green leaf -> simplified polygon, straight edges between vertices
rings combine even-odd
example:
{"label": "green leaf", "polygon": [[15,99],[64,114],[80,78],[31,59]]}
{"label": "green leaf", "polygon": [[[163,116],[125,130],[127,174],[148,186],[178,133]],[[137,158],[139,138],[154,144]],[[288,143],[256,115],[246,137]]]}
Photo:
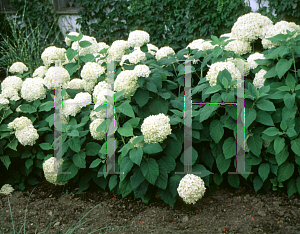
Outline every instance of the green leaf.
{"label": "green leaf", "polygon": [[90,164],[89,168],[95,168],[96,167],[101,163],[102,159],[98,158],[96,159]]}
{"label": "green leaf", "polygon": [[199,121],[200,123],[209,118],[213,112],[219,108],[219,105],[207,105],[209,104],[206,105],[198,111],[200,111],[200,121]]}
{"label": "green leaf", "polygon": [[40,105],[39,108],[40,113],[41,111],[45,111],[47,112],[51,110],[53,107],[54,109],[54,101],[50,101],[46,102]]}
{"label": "green leaf", "polygon": [[64,174],[62,173],[58,173],[57,177],[57,181],[67,181],[75,177],[78,172],[78,168],[75,166],[73,162],[69,160],[65,160],[62,165],[62,172],[71,172],[69,173]]}
{"label": "green leaf", "polygon": [[284,134],[282,133],[275,127],[270,127],[268,128],[261,133],[268,135],[266,136],[273,136],[280,135]]}
{"label": "green leaf", "polygon": [[288,197],[289,198],[295,193],[297,193],[297,190],[295,180],[293,177],[291,180],[290,179],[287,185],[287,189]]}
{"label": "green leaf", "polygon": [[110,177],[109,184],[109,188],[111,192],[116,186],[118,184],[117,175],[113,175]]}
{"label": "green leaf", "polygon": [[285,105],[288,109],[292,109],[295,103],[295,98],[296,94],[294,92],[292,95],[289,93],[288,93],[284,95],[284,103]]}
{"label": "green leaf", "polygon": [[256,121],[265,125],[270,126],[275,126],[273,121],[271,115],[263,111],[258,111],[257,114]]}
{"label": "green leaf", "polygon": [[141,119],[137,117],[138,118],[133,118],[127,121],[126,123],[130,123],[133,128],[137,127]]}
{"label": "green leaf", "polygon": [[68,60],[71,61],[77,54],[77,50],[74,50],[70,48],[68,48],[66,52]]}
{"label": "green leaf", "polygon": [[143,135],[136,137],[133,141],[133,145],[135,145],[141,142],[142,140],[143,142],[144,136]]}
{"label": "green leaf", "polygon": [[293,163],[289,163],[287,162],[279,166],[278,171],[278,182],[283,182],[287,180],[293,175],[294,171],[294,165]]}
{"label": "green leaf", "polygon": [[263,182],[261,178],[258,176],[256,176],[253,181],[253,184],[256,194],[258,190],[263,186]]}
{"label": "green leaf", "polygon": [[295,87],[296,81],[294,77],[288,72],[287,76],[285,81],[287,86],[291,89],[289,90],[293,90]]}
{"label": "green leaf", "polygon": [[71,137],[68,141],[68,144],[71,149],[76,152],[79,153],[81,146],[79,137],[73,137],[72,139]]}
{"label": "green leaf", "polygon": [[159,92],[157,90],[157,86],[155,84],[153,80],[148,80],[148,82],[146,84],[146,88],[150,91],[155,93]]}
{"label": "green leaf", "polygon": [[287,159],[289,155],[288,148],[286,145],[284,148],[285,149],[280,152],[281,153],[275,154],[275,158],[277,162],[278,166],[279,166],[285,162],[286,162]]}
{"label": "green leaf", "polygon": [[69,63],[65,65],[64,66],[64,67],[68,72],[71,77],[76,71],[79,66],[78,63]]}
{"label": "green leaf", "polygon": [[77,130],[73,130],[70,132],[66,134],[69,136],[74,137],[79,136],[79,132]]}
{"label": "green leaf", "polygon": [[218,55],[221,55],[223,51],[222,50],[219,46],[216,46],[216,48],[215,46],[212,52],[212,53],[215,59],[216,58],[220,56]]}
{"label": "green leaf", "polygon": [[300,176],[298,176],[296,180],[296,185],[297,189],[299,195],[300,193]]}
{"label": "green leaf", "polygon": [[132,108],[130,104],[129,105],[129,100],[128,100],[124,102],[119,106],[115,108],[116,112],[125,114],[126,115],[132,118],[135,118],[135,116]]}
{"label": "green leaf", "polygon": [[217,167],[219,171],[221,174],[221,175],[227,171],[230,165],[231,159],[225,159],[224,155],[223,154],[219,154],[217,157],[216,161]]}
{"label": "green leaf", "polygon": [[[182,150],[182,146],[183,144],[179,141],[172,138],[169,138],[166,140],[167,144],[166,148],[164,149],[164,153],[169,157],[171,157],[175,159],[179,156]],[[144,151],[144,148],[143,149]]]}
{"label": "green leaf", "polygon": [[170,109],[170,111],[182,118],[184,117],[184,113],[181,111],[174,109]]}
{"label": "green leaf", "polygon": [[240,180],[239,181],[239,176],[234,174],[229,174],[228,177],[228,182],[231,186],[235,188],[239,188]]}
{"label": "green leaf", "polygon": [[118,92],[117,91],[114,95],[115,101],[114,99],[115,102],[119,100],[121,98],[125,91],[125,90],[126,89],[122,90]]}
{"label": "green leaf", "polygon": [[9,156],[0,156],[0,159],[8,171],[9,166],[11,163]]}
{"label": "green leaf", "polygon": [[285,59],[280,59],[276,65],[275,69],[278,75],[279,79],[281,79],[286,72],[291,68],[293,61],[292,57],[289,61]]}
{"label": "green leaf", "polygon": [[257,106],[260,110],[267,111],[276,111],[274,104],[271,101],[267,100],[259,100],[257,104]]}
{"label": "green leaf", "polygon": [[267,179],[270,172],[270,167],[268,163],[264,163],[260,164],[260,165],[258,169],[258,173],[261,178],[263,182]]}
{"label": "green leaf", "polygon": [[143,152],[147,154],[155,154],[163,151],[163,150],[159,143],[154,143],[156,144],[145,144],[143,148]]}
{"label": "green leaf", "polygon": [[222,88],[220,85],[215,85],[215,86],[208,88],[204,94],[209,94],[217,92],[223,89]]}
{"label": "green leaf", "polygon": [[279,154],[284,148],[285,144],[285,139],[278,136],[277,137],[274,141],[274,148],[275,154]]}
{"label": "green leaf", "polygon": [[86,155],[89,156],[96,156],[99,152],[101,148],[101,145],[97,143],[93,142],[88,142],[85,147],[86,151]]}
{"label": "green leaf", "polygon": [[53,149],[53,148],[50,143],[42,143],[38,145],[42,148],[41,149],[45,150],[49,150]]}
{"label": "green leaf", "polygon": [[235,156],[236,156],[236,141],[234,137],[230,137],[228,138],[224,141],[222,149],[223,149],[223,153],[225,157],[225,159],[229,159]]}
{"label": "green leaf", "polygon": [[294,153],[299,156],[300,156],[300,138],[298,138],[296,139],[291,141],[291,148]]}
{"label": "green leaf", "polygon": [[86,156],[85,152],[81,151],[79,153],[74,155],[73,157],[73,161],[75,165],[79,168],[86,168],[86,162],[85,160]]}
{"label": "green leaf", "polygon": [[248,141],[247,139],[247,144],[252,153],[256,155],[257,156],[259,156],[261,152],[262,146],[262,140],[260,136],[256,134],[252,135],[254,136],[249,136]]}
{"label": "green leaf", "polygon": [[152,114],[153,115],[157,115],[161,113],[167,115],[169,104],[169,102],[168,101],[161,98],[154,98],[156,99],[151,99],[148,103],[148,105],[149,109]]}
{"label": "green leaf", "polygon": [[130,194],[132,191],[130,180],[130,179],[125,178],[124,180],[120,181],[119,186],[119,191],[120,191],[122,195],[122,199],[123,198]]}
{"label": "green leaf", "polygon": [[183,165],[194,165],[198,157],[198,153],[192,146],[192,156],[190,159],[190,155],[187,155],[186,152],[185,150],[181,155],[180,160],[181,161]]}
{"label": "green leaf", "polygon": [[249,108],[246,108],[245,111],[245,128],[247,129],[254,121],[255,119],[256,121],[257,115],[255,109],[249,110]]}
{"label": "green leaf", "polygon": [[140,89],[137,89],[137,90],[134,96],[134,99],[140,107],[142,107],[148,102],[149,98],[149,91]]}
{"label": "green leaf", "polygon": [[90,46],[91,44],[92,46],[92,43],[88,41],[80,41],[79,44],[80,47],[85,48]]}
{"label": "green leaf", "polygon": [[276,76],[277,74],[276,67],[275,66],[273,67],[268,71],[267,72],[264,76],[264,78],[272,78]]}
{"label": "green leaf", "polygon": [[96,62],[96,60],[94,56],[95,55],[89,54],[84,55],[86,56],[79,56],[79,59],[85,63],[90,62]]}
{"label": "green leaf", "polygon": [[222,79],[222,84],[226,90],[227,87],[228,88],[229,83],[227,79],[224,77]]}
{"label": "green leaf", "polygon": [[141,160],[142,162],[143,154],[143,150],[140,148],[134,148],[129,151],[130,159],[131,161],[139,166],[140,166]]}
{"label": "green leaf", "polygon": [[142,173],[147,181],[151,184],[154,185],[159,175],[159,167],[155,159],[151,158],[150,158],[147,160],[142,161],[141,168]]}
{"label": "green leaf", "polygon": [[165,98],[165,100],[170,98],[171,96],[170,92],[158,92],[158,95],[162,97],[164,100]]}
{"label": "green leaf", "polygon": [[223,177],[219,174],[214,174],[213,176],[213,180],[217,186],[220,186],[223,181]]}
{"label": "green leaf", "polygon": [[219,142],[222,138],[224,134],[224,132],[223,123],[221,121],[217,120],[213,120],[210,124],[209,131],[210,129],[210,134],[212,138],[215,142],[215,143],[219,143]]}
{"label": "green leaf", "polygon": [[139,167],[133,174],[130,178],[131,184],[131,186],[133,190],[137,188],[145,179]]}
{"label": "green leaf", "polygon": [[123,124],[123,126],[118,128],[117,130],[120,135],[123,136],[127,137],[135,135],[133,133],[133,129],[131,125],[132,124],[125,122],[127,123]]}
{"label": "green leaf", "polygon": [[158,160],[159,171],[159,175],[155,183],[155,185],[161,189],[165,190],[167,187],[168,183],[168,179],[167,166],[163,163],[165,162],[159,161]]}

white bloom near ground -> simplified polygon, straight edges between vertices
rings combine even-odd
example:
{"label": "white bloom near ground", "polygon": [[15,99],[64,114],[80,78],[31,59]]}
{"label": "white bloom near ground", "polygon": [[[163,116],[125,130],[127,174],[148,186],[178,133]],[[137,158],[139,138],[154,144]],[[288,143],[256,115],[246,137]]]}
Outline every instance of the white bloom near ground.
{"label": "white bloom near ground", "polygon": [[10,184],[6,184],[4,185],[3,185],[0,191],[0,194],[6,195],[10,195],[14,190],[14,189]]}
{"label": "white bloom near ground", "polygon": [[204,196],[205,190],[206,190],[204,181],[198,176],[191,174],[186,174],[181,180],[177,189],[179,195],[183,200],[186,204],[194,204],[200,199]]}
{"label": "white bloom near ground", "polygon": [[[61,166],[63,162],[62,158],[59,162],[55,157],[51,157],[43,163],[43,169],[46,180],[51,183],[55,185],[64,185],[68,182],[57,182],[57,174],[60,166]],[[50,173],[54,173],[52,174],[47,174],[47,172]]]}
{"label": "white bloom near ground", "polygon": [[28,71],[28,68],[24,63],[20,62],[17,62],[13,63],[9,69],[9,72],[12,73],[17,73],[22,74],[26,71]]}

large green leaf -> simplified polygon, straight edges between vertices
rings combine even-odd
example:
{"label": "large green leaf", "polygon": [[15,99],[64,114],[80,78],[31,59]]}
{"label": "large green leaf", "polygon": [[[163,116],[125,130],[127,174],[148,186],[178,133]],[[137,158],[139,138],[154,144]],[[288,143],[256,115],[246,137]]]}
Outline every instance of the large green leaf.
{"label": "large green leaf", "polygon": [[287,159],[289,155],[288,148],[286,145],[283,150],[280,153],[276,154],[275,155],[275,156],[278,166],[282,165],[285,161],[286,162]]}
{"label": "large green leaf", "polygon": [[257,103],[257,107],[262,110],[265,111],[276,111],[274,104],[272,102],[268,100],[259,100]]}
{"label": "large green leaf", "polygon": [[291,148],[293,152],[299,156],[300,156],[300,138],[298,138],[296,139],[291,141]]}
{"label": "large green leaf", "polygon": [[229,174],[228,177],[228,182],[231,186],[235,188],[239,188],[240,180],[239,181],[239,176],[234,174]]}
{"label": "large green leaf", "polygon": [[86,162],[85,160],[86,156],[85,152],[81,151],[79,153],[74,155],[73,157],[73,161],[75,165],[79,168],[86,168]]}
{"label": "large green leaf", "polygon": [[277,137],[274,142],[274,150],[276,155],[280,153],[284,148],[285,144],[285,139],[278,136]]}
{"label": "large green leaf", "polygon": [[281,79],[286,72],[291,68],[293,62],[293,58],[289,59],[291,60],[281,59],[280,59],[276,65],[275,69],[278,75],[279,79]]}
{"label": "large green leaf", "polygon": [[157,115],[161,113],[165,114],[166,115],[168,111],[169,101],[163,99],[159,97],[160,98],[154,98],[149,101],[148,104],[149,109],[153,115]]}
{"label": "large green leaf", "polygon": [[260,165],[258,169],[258,173],[261,178],[263,181],[263,182],[267,179],[270,172],[270,167],[268,163],[264,163],[260,164]]}
{"label": "large green leaf", "polygon": [[81,146],[79,137],[73,137],[72,139],[71,137],[68,141],[68,144],[71,149],[76,152],[79,153]]}
{"label": "large green leaf", "polygon": [[148,102],[149,98],[149,91],[140,89],[137,89],[137,90],[134,96],[134,99],[140,107],[142,107]]}
{"label": "large green leaf", "polygon": [[118,128],[117,130],[120,135],[123,136],[127,137],[135,135],[133,133],[133,129],[130,123],[126,122],[127,123],[123,124],[123,126]]}
{"label": "large green leaf", "polygon": [[119,106],[115,108],[116,112],[120,113],[120,112],[132,118],[134,118],[135,117],[132,107],[129,103],[129,100],[128,100],[124,102]]}
{"label": "large green leaf", "polygon": [[159,143],[154,143],[156,144],[145,144],[143,148],[143,152],[147,154],[155,154],[163,151],[163,150]]}
{"label": "large green leaf", "polygon": [[78,167],[75,166],[73,162],[74,161],[67,160],[63,162],[62,167],[62,172],[69,172],[71,173],[61,174],[59,173],[57,176],[57,181],[67,181],[75,177],[78,172]]}
{"label": "large green leaf", "polygon": [[235,138],[231,137],[228,138],[224,141],[222,149],[223,149],[223,153],[225,157],[225,159],[229,159],[235,156],[236,156],[236,142]]}
{"label": "large green leaf", "polygon": [[221,121],[217,120],[213,120],[210,124],[209,131],[210,129],[210,134],[212,138],[215,142],[215,143],[219,143],[219,142],[222,138],[224,134],[224,132],[223,123]]}
{"label": "large green leaf", "polygon": [[143,156],[143,152],[142,148],[134,148],[130,150],[129,153],[130,159],[131,161],[139,166],[140,166],[140,164],[142,160]]}
{"label": "large green leaf", "polygon": [[228,170],[228,169],[230,165],[231,159],[225,159],[225,158],[223,154],[219,154],[217,157],[216,161],[217,167],[219,171],[221,174],[221,175]]}
{"label": "large green leaf", "polygon": [[159,175],[159,167],[155,159],[151,158],[150,158],[147,160],[142,161],[141,168],[140,166],[143,176],[144,174],[145,179],[150,183],[154,185]]}
{"label": "large green leaf", "polygon": [[287,180],[293,175],[294,171],[294,165],[293,163],[289,163],[287,162],[279,166],[278,171],[278,182],[283,182]]}
{"label": "large green leaf", "polygon": [[168,184],[168,178],[167,167],[163,161],[158,161],[159,171],[159,175],[155,183],[156,186],[160,188],[165,190]]}
{"label": "large green leaf", "polygon": [[124,180],[120,181],[119,186],[119,190],[122,195],[122,198],[126,197],[128,195],[132,192],[132,188],[131,186],[130,179],[126,178]]}
{"label": "large green leaf", "polygon": [[133,190],[137,188],[145,179],[139,167],[133,174],[130,178],[131,184],[131,186]]}
{"label": "large green leaf", "polygon": [[263,124],[264,125],[271,126],[275,126],[273,121],[271,115],[266,112],[262,111],[258,111],[257,114],[256,121]]}
{"label": "large green leaf", "polygon": [[88,142],[85,147],[86,151],[86,155],[89,156],[96,156],[99,152],[101,148],[101,145],[97,143],[93,142]]}

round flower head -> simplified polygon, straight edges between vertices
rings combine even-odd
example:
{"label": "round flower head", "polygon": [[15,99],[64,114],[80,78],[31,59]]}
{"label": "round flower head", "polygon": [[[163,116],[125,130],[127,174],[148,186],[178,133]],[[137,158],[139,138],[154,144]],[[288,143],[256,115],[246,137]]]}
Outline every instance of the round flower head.
{"label": "round flower head", "polygon": [[20,100],[19,94],[17,89],[11,88],[13,87],[7,87],[9,88],[4,88],[6,89],[2,90],[2,93],[0,94],[2,94],[4,98],[8,98],[13,101],[16,101]]}
{"label": "round flower head", "polygon": [[171,132],[170,118],[162,113],[161,113],[157,115],[150,115],[149,117],[145,118],[142,125],[141,126],[141,131],[144,136],[144,142],[148,144],[159,143],[163,142]]}
{"label": "round flower head", "polygon": [[[97,96],[98,98],[99,93],[103,91],[106,91],[107,94],[107,89],[109,88],[108,83],[106,81],[102,81],[100,82],[94,87],[93,94],[93,99],[94,103],[97,103],[98,101]],[[102,99],[105,99],[105,97],[100,97],[101,99],[102,102]],[[103,96],[104,94],[103,92],[103,94],[101,93]]]}
{"label": "round flower head", "polygon": [[[244,66],[243,68],[239,70],[241,74],[245,74],[243,75],[248,76],[250,72],[250,69],[247,61],[242,61],[244,62]],[[237,63],[235,58],[234,60],[231,56],[231,58],[228,58],[227,57],[226,62],[230,61],[234,63],[237,69],[238,64]]]}
{"label": "round flower head", "polygon": [[202,39],[198,39],[196,40],[195,40],[188,44],[189,45],[185,48],[189,48],[188,47],[193,50],[196,49],[200,50],[201,48],[201,44],[206,41]]}
{"label": "round flower head", "polygon": [[0,193],[6,195],[10,195],[14,190],[14,189],[10,184],[6,184],[4,185],[3,185],[0,191]]}
{"label": "round flower head", "polygon": [[48,67],[53,63],[55,64],[55,61],[52,60],[65,60],[65,55],[66,49],[62,48],[58,48],[54,46],[49,46],[51,47],[47,47],[41,55],[41,59],[43,60],[44,65]]}
{"label": "round flower head", "polygon": [[133,70],[138,77],[149,77],[149,76],[151,72],[148,66],[146,65],[139,65],[135,66],[134,70]]}
{"label": "round flower head", "polygon": [[204,181],[198,176],[191,174],[186,174],[181,180],[177,189],[179,195],[183,200],[186,204],[194,204],[200,199],[204,196],[205,190],[206,190]]}
{"label": "round flower head", "polygon": [[52,157],[48,159],[43,163],[43,169],[46,180],[51,183],[55,185],[64,185],[68,182],[67,181],[63,182],[57,182],[57,174],[53,174],[55,173],[58,173],[59,169],[61,166],[63,162],[63,160],[62,159],[58,160],[54,157]]}
{"label": "round flower head", "polygon": [[114,90],[118,92],[119,92],[125,89],[125,92],[123,93],[123,97],[128,98],[132,97],[135,93],[137,89],[139,86],[137,83],[138,78],[133,70],[124,70],[126,71],[121,71],[117,77],[114,84]]}
{"label": "round flower head", "polygon": [[252,42],[259,38],[263,39],[263,28],[268,25],[272,25],[273,23],[269,18],[258,13],[251,13],[253,12],[240,16],[234,24],[231,30],[232,36],[237,39],[240,40]]}
{"label": "round flower head", "polygon": [[[93,54],[98,52],[98,44],[95,38],[93,37],[87,36],[83,36],[83,37],[79,42],[83,41],[87,41],[93,44],[89,46],[84,48],[80,47],[78,41],[73,42],[71,48],[74,50],[79,50],[79,56],[85,56],[87,54]],[[77,56],[78,58],[78,55]]]}
{"label": "round flower head", "polygon": [[147,43],[149,43],[150,39],[150,37],[148,33],[144,31],[138,30],[134,30],[136,31],[130,32],[128,39],[128,41],[131,47],[140,47]]}
{"label": "round flower head", "polygon": [[169,53],[170,54],[175,54],[174,50],[170,47],[166,46],[161,48],[156,52],[155,58],[156,57],[157,60],[159,60],[164,57],[167,57]]}
{"label": "round flower head", "polygon": [[62,80],[62,87],[64,90],[67,86],[67,84],[70,80],[70,76],[68,72],[65,68],[61,67],[50,67],[45,75],[44,80],[44,85],[49,89],[54,89],[55,87],[54,81],[58,81],[57,82],[59,85]]}
{"label": "round flower head", "polygon": [[33,126],[32,121],[26,117],[23,116],[21,117],[13,119],[15,120],[13,121],[8,124],[8,128],[12,128],[18,131],[19,130],[21,130],[28,126]]}
{"label": "round flower head", "polygon": [[258,89],[264,86],[264,83],[266,78],[264,78],[264,75],[268,72],[262,69],[257,73],[256,72],[255,77],[253,81],[253,85]]}
{"label": "round flower head", "polygon": [[123,55],[122,57],[122,61],[121,59],[120,65],[123,66],[124,61],[128,59],[131,64],[136,64],[140,62],[141,60],[144,61],[147,59],[146,56],[146,54],[139,49],[141,48],[138,48],[133,51],[133,52],[128,55]]}
{"label": "round flower head", "polygon": [[44,78],[45,75],[48,69],[46,66],[42,66],[38,67],[35,71],[34,70],[33,77],[39,77]]}
{"label": "round flower head", "polygon": [[[216,85],[217,83],[217,79],[219,72],[225,70],[223,69],[227,69],[231,75],[232,79],[232,81],[235,80],[241,80],[241,75],[240,71],[236,68],[234,63],[230,61],[226,62],[217,62],[211,65],[208,72],[207,73],[206,78],[209,82],[211,87]],[[241,87],[241,84],[238,84],[238,87]],[[233,85],[233,87],[236,87],[236,85]]]}
{"label": "round flower head", "polygon": [[252,48],[250,43],[245,41],[240,40],[236,40],[229,42],[224,49],[228,51],[233,51],[240,56],[251,52]]}
{"label": "round flower head", "polygon": [[293,37],[292,38],[296,37],[300,32],[300,26],[292,22],[280,21],[281,22],[277,22],[276,24],[269,27],[265,27],[264,30],[264,37],[262,40],[262,44],[264,49],[270,49],[274,47],[280,46],[280,44],[278,43],[274,43],[267,39],[275,36],[279,34],[287,34],[287,30],[292,31],[290,32],[297,31]]}
{"label": "round flower head", "polygon": [[98,118],[94,120],[90,125],[90,132],[92,137],[97,140],[101,140],[105,139],[106,134],[106,130],[102,131],[103,132],[98,132],[96,131],[98,127],[99,127],[101,123],[105,121],[105,119],[102,119]]}
{"label": "round flower head", "polygon": [[157,51],[159,50],[158,47],[155,46],[151,44],[147,44],[148,52],[149,53],[153,55],[154,56],[155,56]]}
{"label": "round flower head", "polygon": [[33,146],[36,142],[36,141],[39,137],[39,135],[33,125],[29,125],[20,130],[17,130],[15,133],[15,135],[19,142],[24,146],[28,145]]}
{"label": "round flower head", "polygon": [[96,104],[95,103],[94,110],[92,110],[90,116],[90,118],[92,121],[98,118],[102,119],[109,118],[113,115],[114,115],[114,109],[112,105],[110,108],[106,109],[106,108],[102,110],[97,112],[95,111],[94,111],[100,104]]}
{"label": "round flower head", "polygon": [[113,42],[111,46],[108,50],[107,52],[108,54],[107,60],[121,60],[122,56],[125,54],[125,50],[128,49],[129,49],[130,46],[128,42],[123,40],[117,40]]}
{"label": "round flower head", "polygon": [[95,84],[96,86],[96,81],[89,81],[83,80],[83,85],[84,91],[91,93],[93,91]]}
{"label": "round flower head", "polygon": [[99,65],[98,63],[94,62],[87,62],[83,67],[81,73],[81,77],[85,80],[89,82],[97,82],[97,78],[103,74],[105,73],[105,68]]}
{"label": "round flower head", "polygon": [[[144,142],[142,141],[134,145],[134,147],[139,148],[143,148],[144,144]],[[131,143],[133,143],[133,140],[139,136],[133,136],[135,137],[130,137],[132,138],[128,141]]]}
{"label": "round flower head", "polygon": [[30,102],[34,101],[38,99],[42,99],[46,98],[46,93],[47,91],[44,87],[43,83],[43,79],[39,77],[34,77],[36,78],[27,78],[23,83],[21,91],[21,97],[27,101]]}
{"label": "round flower head", "polygon": [[255,61],[255,60],[260,59],[265,59],[264,55],[260,53],[256,52],[257,53],[251,54],[247,59],[247,63],[248,61],[249,67],[250,69],[254,69],[258,67],[258,65]]}
{"label": "round flower head", "polygon": [[76,94],[76,96],[74,98],[74,100],[77,104],[78,102],[78,105],[80,108],[85,107],[90,104],[92,103],[92,101],[91,94],[87,93],[84,93],[83,92]]}
{"label": "round flower head", "polygon": [[22,87],[23,82],[22,79],[16,76],[9,76],[7,77],[2,81],[1,86],[2,91],[7,88],[12,88],[17,90],[18,92]]}
{"label": "round flower head", "polygon": [[67,117],[71,115],[72,116],[74,117],[80,112],[81,108],[78,103],[79,102],[73,99],[68,99],[63,102],[62,113],[64,115]]}
{"label": "round flower head", "polygon": [[0,106],[3,105],[9,104],[9,100],[5,98],[3,94],[0,94]]}
{"label": "round flower head", "polygon": [[[70,46],[72,42],[72,40],[67,37],[65,37],[65,41],[67,46]],[[67,35],[74,36],[78,37],[79,33],[75,32],[71,32]]]}
{"label": "round flower head", "polygon": [[98,52],[99,52],[103,49],[108,49],[109,47],[106,43],[102,42],[99,42],[98,45]]}
{"label": "round flower head", "polygon": [[227,34],[223,34],[219,37],[221,38],[222,37],[230,37],[224,41],[226,41],[232,39],[234,39],[232,35],[232,33],[225,33]]}
{"label": "round flower head", "polygon": [[213,45],[212,46],[211,41],[203,41],[205,42],[201,43],[199,47],[200,47],[199,50],[204,51],[206,51],[212,49],[218,45]]}
{"label": "round flower head", "polygon": [[11,73],[15,73],[22,74],[25,72],[23,71],[28,71],[28,68],[24,63],[20,62],[15,62],[15,64],[14,62],[10,68],[9,67],[9,72]]}
{"label": "round flower head", "polygon": [[73,79],[67,83],[67,89],[84,89],[84,81],[82,79],[76,78],[74,79]]}

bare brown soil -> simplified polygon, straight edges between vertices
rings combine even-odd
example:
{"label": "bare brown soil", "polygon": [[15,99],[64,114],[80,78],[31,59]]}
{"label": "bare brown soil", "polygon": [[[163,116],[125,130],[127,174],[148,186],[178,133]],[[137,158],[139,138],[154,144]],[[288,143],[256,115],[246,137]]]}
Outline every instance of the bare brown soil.
{"label": "bare brown soil", "polygon": [[[92,186],[86,191],[81,194],[75,194],[78,189],[69,186],[61,187],[52,185],[46,181],[37,185],[30,198],[27,209],[25,229],[25,234],[50,233],[48,234],[70,233],[74,227],[68,230],[70,226],[76,224],[86,214],[82,222],[88,221],[75,229],[73,233],[98,233],[121,234],[137,233],[141,234],[148,233],[183,233],[187,234],[202,233],[267,233],[300,234],[300,207],[299,196],[292,195],[290,199],[286,195],[278,191],[260,192],[256,193],[246,184],[238,189],[230,189],[225,185],[218,187],[217,194],[206,195],[194,205],[186,205],[178,199],[173,209],[158,198],[152,198],[148,204],[143,203],[140,199],[134,200],[132,194],[125,198],[111,192],[100,193],[96,187]],[[16,233],[24,233],[23,229],[19,232],[24,221],[26,205],[34,186],[30,186],[24,191],[15,191],[9,197]],[[11,225],[10,209],[7,196],[2,196],[0,204],[0,233],[15,233],[10,229]],[[99,205],[88,214],[86,213],[97,205]],[[49,229],[46,228],[51,220]],[[86,221],[92,217],[96,219]]]}

